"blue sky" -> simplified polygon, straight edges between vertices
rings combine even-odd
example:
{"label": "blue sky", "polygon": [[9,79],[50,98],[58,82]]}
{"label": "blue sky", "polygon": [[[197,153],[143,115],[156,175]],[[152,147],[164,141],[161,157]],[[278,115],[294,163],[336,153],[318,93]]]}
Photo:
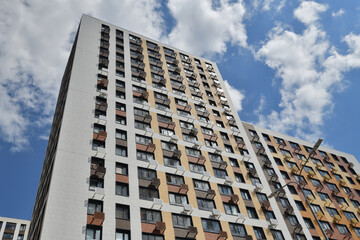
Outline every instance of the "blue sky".
{"label": "blue sky", "polygon": [[340,1],[246,0],[241,1],[229,0],[198,0],[137,1],[65,0],[61,1],[15,0],[4,2],[0,11],[0,127],[0,180],[4,195],[0,199],[0,216],[30,219],[49,133],[58,90],[74,35],[82,13],[88,14],[195,54],[210,58],[217,63],[223,78],[230,86],[234,102],[242,120],[315,142],[321,136],[325,144],[338,150],[354,154],[358,159],[360,155],[358,144],[360,115],[359,111],[360,71],[360,2],[355,0]]}

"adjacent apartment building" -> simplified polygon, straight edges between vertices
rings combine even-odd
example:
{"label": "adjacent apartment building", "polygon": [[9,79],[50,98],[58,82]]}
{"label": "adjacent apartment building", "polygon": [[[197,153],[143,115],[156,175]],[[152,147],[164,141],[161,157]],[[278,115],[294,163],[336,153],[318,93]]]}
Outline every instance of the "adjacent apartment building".
{"label": "adjacent apartment building", "polygon": [[[206,240],[273,239],[323,239],[322,233],[309,208],[316,213],[329,239],[358,239],[360,235],[358,208],[360,203],[360,189],[357,160],[351,155],[322,147],[313,154],[302,175],[297,175],[313,144],[241,122],[215,63],[83,14],[63,77],[31,222],[28,239],[145,240],[169,240],[202,239]],[[299,191],[299,185],[295,184],[278,191],[275,197],[269,198],[270,194],[291,181],[297,181],[305,190]],[[311,204],[305,204],[305,197]]]}
{"label": "adjacent apartment building", "polygon": [[10,218],[2,217],[0,217],[0,239],[5,240],[23,240],[27,239],[28,235],[28,229],[30,222],[31,221],[26,220]]}

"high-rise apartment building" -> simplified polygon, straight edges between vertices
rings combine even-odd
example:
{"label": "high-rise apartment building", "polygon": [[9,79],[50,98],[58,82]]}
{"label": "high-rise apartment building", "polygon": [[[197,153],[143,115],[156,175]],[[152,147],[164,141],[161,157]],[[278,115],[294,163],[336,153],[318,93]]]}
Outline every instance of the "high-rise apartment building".
{"label": "high-rise apartment building", "polygon": [[28,229],[30,222],[31,221],[26,220],[10,218],[2,217],[0,217],[0,239],[5,240],[20,240],[27,239],[28,235]]}
{"label": "high-rise apartment building", "polygon": [[238,116],[215,63],[91,17],[83,15],[63,78],[33,213],[28,239],[117,239],[169,240],[202,239],[206,240],[273,239],[319,239],[321,232],[296,184],[281,191],[273,199],[268,196],[291,180],[300,181],[305,193],[331,240],[349,237],[348,231],[354,239],[360,234],[357,209],[360,199],[360,186],[354,168],[358,170],[358,164],[354,156],[321,147],[311,159],[302,176],[295,175],[300,169],[302,159],[307,157],[312,144],[242,122]]}

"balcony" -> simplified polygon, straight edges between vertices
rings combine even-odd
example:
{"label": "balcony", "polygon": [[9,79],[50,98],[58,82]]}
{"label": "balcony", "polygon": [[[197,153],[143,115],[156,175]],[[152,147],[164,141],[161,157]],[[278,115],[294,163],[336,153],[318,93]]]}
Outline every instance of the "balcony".
{"label": "balcony", "polygon": [[169,105],[170,105],[171,101],[169,98],[165,97],[159,98],[155,96],[155,102],[160,104]]}
{"label": "balcony", "polygon": [[101,41],[100,43],[100,47],[108,49],[109,48],[109,44],[110,43],[106,42]]}
{"label": "balcony", "polygon": [[104,78],[99,79],[101,80],[98,79],[97,81],[97,85],[99,85],[105,88],[107,88],[108,84],[108,79]]}
{"label": "balcony", "polygon": [[105,111],[107,110],[108,104],[105,102],[100,102],[95,104],[95,109],[101,111]]}
{"label": "balcony", "polygon": [[145,145],[143,144],[136,143],[136,148],[137,150],[144,151],[152,153],[155,151],[156,147],[157,146],[153,143],[149,143]]}
{"label": "balcony", "polygon": [[160,69],[150,68],[151,72],[152,72],[156,74],[162,75],[166,72],[164,70],[159,68]]}
{"label": "balcony", "polygon": [[185,85],[180,83],[176,83],[172,82],[172,89],[183,91],[187,88],[186,87]]}
{"label": "balcony", "polygon": [[175,58],[177,55],[177,53],[172,51],[168,51],[164,50],[164,54],[167,56],[169,56]]}
{"label": "balcony", "polygon": [[102,57],[108,58],[107,57],[109,56],[109,51],[108,50],[100,49],[100,51],[99,55]]}
{"label": "balcony", "polygon": [[160,179],[156,178],[152,178],[150,183],[149,186],[149,187],[158,188],[159,187],[161,182],[160,183]]}
{"label": "balcony", "polygon": [[165,222],[156,222],[155,226],[155,230],[160,231],[158,232],[162,233],[166,230],[166,226]]}
{"label": "balcony", "polygon": [[139,60],[143,60],[144,57],[145,56],[140,53],[134,52],[131,51],[130,53],[131,57],[132,57]]}
{"label": "balcony", "polygon": [[90,175],[93,176],[95,176],[99,178],[103,179],[106,172],[106,168],[104,167],[99,166],[96,164],[91,164],[91,171]]}
{"label": "balcony", "polygon": [[265,200],[261,202],[261,205],[262,209],[266,210],[269,209],[270,205],[270,202],[267,200]]}
{"label": "balcony", "polygon": [[153,83],[157,83],[165,86],[167,81],[164,77],[155,77],[157,78],[153,77],[152,76],[152,81]]}
{"label": "balcony", "polygon": [[94,132],[93,134],[93,138],[94,140],[105,141],[107,136],[107,132],[100,130],[98,132]]}
{"label": "balcony", "polygon": [[210,115],[210,111],[209,111],[205,109],[204,110],[202,109],[196,109],[197,113],[199,116],[208,117]]}
{"label": "balcony", "polygon": [[152,120],[152,116],[150,114],[144,115],[139,115],[135,114],[134,117],[136,121],[138,121],[146,123],[150,123]]}
{"label": "balcony", "polygon": [[132,76],[140,77],[145,78],[146,76],[146,72],[140,69],[133,70],[132,68]]}
{"label": "balcony", "polygon": [[107,68],[109,63],[109,60],[108,59],[100,58],[99,61],[99,65]]}
{"label": "balcony", "polygon": [[143,91],[133,91],[133,96],[138,97],[145,99],[148,99],[149,93],[145,90],[141,90]]}
{"label": "balcony", "polygon": [[110,38],[109,34],[103,33],[105,34],[101,34],[101,40],[108,42]]}
{"label": "balcony", "polygon": [[153,57],[159,59],[161,58],[161,54],[158,52],[152,51],[148,51],[148,55],[151,57]]}
{"label": "balcony", "polygon": [[172,158],[176,158],[178,159],[180,158],[182,154],[180,150],[176,149],[172,151],[171,151],[164,149],[163,150],[163,155],[166,157]]}
{"label": "balcony", "polygon": [[87,217],[87,224],[99,226],[102,226],[103,223],[105,218],[105,213],[101,212],[94,212],[94,214],[92,215],[88,214]]}
{"label": "balcony", "polygon": [[140,46],[142,44],[142,40],[139,38],[134,39],[136,38],[131,38],[129,39],[130,43],[132,43]]}
{"label": "balcony", "polygon": [[143,48],[140,46],[136,45],[136,46],[132,44],[130,44],[130,49],[134,51],[141,52],[143,51]]}
{"label": "balcony", "polygon": [[232,194],[231,197],[230,201],[234,203],[237,203],[239,200],[239,196],[236,194]]}
{"label": "balcony", "polygon": [[218,138],[218,137],[215,133],[209,134],[203,133],[204,139],[212,141],[216,141]]}

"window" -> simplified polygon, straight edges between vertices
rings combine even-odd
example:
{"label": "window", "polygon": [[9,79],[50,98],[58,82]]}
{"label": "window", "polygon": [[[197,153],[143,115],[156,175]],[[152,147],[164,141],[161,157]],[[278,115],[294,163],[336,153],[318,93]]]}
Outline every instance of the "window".
{"label": "window", "polygon": [[261,182],[259,178],[255,177],[250,177],[250,179],[253,185],[256,186],[256,184],[261,184]]}
{"label": "window", "polygon": [[125,205],[116,204],[116,217],[117,219],[130,220],[130,213],[129,206]]}
{"label": "window", "polygon": [[119,174],[124,175],[128,175],[128,168],[127,164],[120,163],[116,163],[116,173]]}
{"label": "window", "polygon": [[221,156],[216,154],[209,153],[209,155],[210,161],[215,162],[222,162],[223,161]]}
{"label": "window", "polygon": [[271,219],[276,219],[275,215],[273,211],[263,210],[265,217],[268,221]]}
{"label": "window", "polygon": [[197,164],[193,163],[189,163],[189,165],[190,171],[198,173],[204,173],[206,170],[204,165]]}
{"label": "window", "polygon": [[299,145],[299,144],[293,142],[289,142],[291,146],[293,149],[300,150],[301,149]]}
{"label": "window", "polygon": [[329,199],[330,201],[330,198],[328,194],[320,192],[318,192],[318,194],[322,201],[326,201],[326,199]]}
{"label": "window", "polygon": [[139,187],[139,195],[140,199],[153,201],[154,198],[159,198],[159,194],[157,189],[151,189],[143,187]]}
{"label": "window", "polygon": [[129,231],[121,230],[116,230],[116,240],[130,240],[130,235]]}
{"label": "window", "polygon": [[198,198],[197,197],[198,208],[202,210],[211,210],[215,208],[215,204],[213,200]]}
{"label": "window", "polygon": [[280,197],[279,198],[280,202],[284,208],[288,207],[290,204],[288,200],[288,199]]}
{"label": "window", "polygon": [[271,141],[269,136],[267,134],[263,133],[262,134],[262,135],[266,142],[267,141]]}
{"label": "window", "polygon": [[154,160],[154,154],[152,153],[140,151],[136,151],[136,159],[142,161],[149,162],[150,160]]}
{"label": "window", "polygon": [[222,185],[218,185],[219,191],[221,195],[227,195],[229,196],[233,194],[233,191],[231,187],[229,186]]}
{"label": "window", "polygon": [[290,178],[287,172],[283,171],[280,171],[281,174],[284,179],[290,179]]}
{"label": "window", "polygon": [[241,183],[245,183],[245,180],[242,174],[238,173],[234,173],[235,177],[235,179],[236,181]]}
{"label": "window", "polygon": [[260,193],[256,193],[258,199],[260,203],[264,201],[268,201],[268,199],[266,195],[267,194]]}
{"label": "window", "polygon": [[311,196],[315,198],[315,197],[311,190],[305,189],[303,189],[303,194],[304,192],[305,197]]}
{"label": "window", "polygon": [[157,222],[161,222],[162,220],[161,212],[159,211],[152,210],[148,209],[143,209],[142,207],[141,212],[141,222],[150,223],[155,224]]}
{"label": "window", "polygon": [[3,239],[13,239],[14,234],[10,233],[4,233],[3,235]]}
{"label": "window", "polygon": [[240,189],[241,195],[244,200],[251,200],[251,197],[249,191],[244,189]]}
{"label": "window", "polygon": [[93,226],[87,226],[86,233],[86,240],[100,240],[101,238],[102,233],[101,232],[101,228]]}
{"label": "window", "polygon": [[116,185],[116,195],[127,196],[129,196],[129,188],[128,184],[124,183],[121,183],[117,182]]}
{"label": "window", "polygon": [[329,223],[324,221],[319,221],[322,229],[325,230],[330,229],[328,230],[332,230],[332,229]]}
{"label": "window", "polygon": [[148,169],[142,168],[138,168],[138,178],[141,179],[152,180],[153,178],[157,178],[157,175],[155,170]]}
{"label": "window", "polygon": [[270,152],[275,153],[276,153],[276,149],[272,146],[268,145],[268,147],[270,151]]}
{"label": "window", "polygon": [[116,145],[115,154],[123,157],[127,157],[127,147],[122,146],[118,145]]}
{"label": "window", "polygon": [[121,116],[117,115],[116,116],[116,120],[115,121],[117,124],[126,125],[126,117]]}
{"label": "window", "polygon": [[209,183],[204,181],[198,180],[193,179],[194,187],[197,190],[208,191],[206,190],[210,189],[210,187]]}
{"label": "window", "polygon": [[169,198],[170,204],[177,205],[181,205],[188,204],[187,196],[182,194],[169,193]]}
{"label": "window", "polygon": [[230,153],[234,153],[233,149],[231,145],[228,145],[224,144],[225,150],[226,152]]}
{"label": "window", "polygon": [[255,208],[250,207],[246,207],[249,218],[254,219],[258,219],[258,216]]}
{"label": "window", "polygon": [[265,234],[262,228],[258,227],[253,227],[255,233],[256,239],[261,240],[265,240],[266,238]]}
{"label": "window", "polygon": [[190,216],[181,215],[177,214],[172,214],[172,216],[173,226],[179,228],[187,228],[191,226],[192,226],[192,220]]}
{"label": "window", "polygon": [[245,237],[247,234],[246,230],[244,226],[244,225],[241,224],[229,223],[230,231],[231,229],[231,234],[234,236],[241,237]]}
{"label": "window", "polygon": [[343,172],[347,173],[345,172],[347,172],[345,168],[341,165],[338,165],[339,167],[342,171]]}
{"label": "window", "polygon": [[136,134],[135,139],[137,144],[148,145],[148,144],[153,142],[152,139],[153,138],[143,136],[141,135]]}
{"label": "window", "polygon": [[87,214],[89,215],[93,215],[96,212],[102,212],[103,203],[101,201],[97,201],[90,199],[88,202]]}
{"label": "window", "polygon": [[[358,201],[354,200],[350,200],[352,204],[355,208],[358,208],[360,205],[360,203]],[[1,223],[0,225],[0,230],[1,228]]]}
{"label": "window", "polygon": [[289,191],[293,194],[298,194],[296,188],[293,186],[288,185],[288,187]]}
{"label": "window", "polygon": [[183,140],[190,142],[191,142],[195,143],[193,142],[197,141],[197,137],[195,135],[183,134]]}
{"label": "window", "polygon": [[278,158],[274,157],[274,159],[277,165],[282,166],[283,166],[283,165],[282,161]]}
{"label": "window", "polygon": [[178,185],[178,186],[182,184],[184,184],[184,178],[181,176],[169,174],[167,172],[166,176],[167,184],[174,185]]}
{"label": "window", "polygon": [[310,218],[303,218],[306,226],[307,226],[307,228],[311,229],[315,228],[313,223],[312,222]]}
{"label": "window", "polygon": [[[20,231],[25,231],[26,229],[26,225],[25,224],[21,224],[19,230]],[[0,224],[0,230],[1,228],[1,222]]]}
{"label": "window", "polygon": [[239,165],[237,159],[229,158],[230,164],[232,167],[239,167]]}
{"label": "window", "polygon": [[164,160],[164,164],[165,166],[176,167],[181,165],[181,163],[179,159],[172,158],[166,157],[164,157],[163,160]]}
{"label": "window", "polygon": [[290,155],[292,158],[292,154],[288,151],[283,149],[280,149],[280,150],[282,154],[282,155],[287,156],[285,155]]}
{"label": "window", "polygon": [[327,187],[332,191],[332,190],[336,190],[339,191],[338,187],[334,184],[332,183],[326,183]]}
{"label": "window", "polygon": [[207,219],[202,219],[202,225],[205,232],[210,232],[219,233],[217,232],[221,231],[221,229],[220,222],[215,220]]}
{"label": "window", "polygon": [[347,179],[350,183],[354,185],[355,183],[352,178],[348,177],[347,178]]}
{"label": "window", "polygon": [[310,205],[310,206],[315,213],[318,212],[324,213],[323,212],[320,206],[319,205],[311,204]]}
{"label": "window", "polygon": [[322,186],[321,182],[320,181],[316,179],[310,178],[310,180],[314,187],[318,187]]}
{"label": "window", "polygon": [[235,204],[233,204],[223,203],[225,211],[226,214],[233,215],[238,215],[236,214],[240,213],[237,205]]}
{"label": "window", "polygon": [[289,215],[287,216],[289,221],[292,226],[294,226],[299,223],[295,215]]}
{"label": "window", "polygon": [[186,147],[186,153],[188,156],[199,157],[201,156],[201,151],[196,149]]}
{"label": "window", "polygon": [[216,177],[226,179],[224,178],[228,175],[227,174],[226,170],[221,169],[213,168],[214,176]]}
{"label": "window", "polygon": [[360,228],[354,227],[353,228],[353,229],[358,237],[360,237]]}
{"label": "window", "polygon": [[350,220],[354,218],[354,219],[358,220],[358,219],[354,213],[353,212],[343,211],[346,217],[346,218]]}
{"label": "window", "polygon": [[338,229],[341,235],[342,234],[349,233],[349,229],[345,226],[347,225],[337,224],[336,225],[336,226]]}
{"label": "window", "polygon": [[144,130],[151,129],[151,125],[147,123],[145,123],[138,121],[135,120],[135,124],[134,125],[136,129]]}
{"label": "window", "polygon": [[295,200],[295,203],[297,207],[300,211],[305,211],[306,210],[302,202],[300,201]]}
{"label": "window", "polygon": [[166,142],[162,141],[161,144],[162,149],[165,150],[169,151],[173,151],[178,149],[176,144],[170,143],[171,142]]}
{"label": "window", "polygon": [[275,230],[271,229],[272,237],[273,235],[274,240],[285,240],[285,239],[281,231],[277,230]]}
{"label": "window", "polygon": [[284,140],[280,138],[274,137],[276,143],[279,144],[284,144],[285,146],[285,144]]}
{"label": "window", "polygon": [[157,235],[147,234],[143,233],[142,236],[142,240],[164,240],[164,237],[161,235]]}

